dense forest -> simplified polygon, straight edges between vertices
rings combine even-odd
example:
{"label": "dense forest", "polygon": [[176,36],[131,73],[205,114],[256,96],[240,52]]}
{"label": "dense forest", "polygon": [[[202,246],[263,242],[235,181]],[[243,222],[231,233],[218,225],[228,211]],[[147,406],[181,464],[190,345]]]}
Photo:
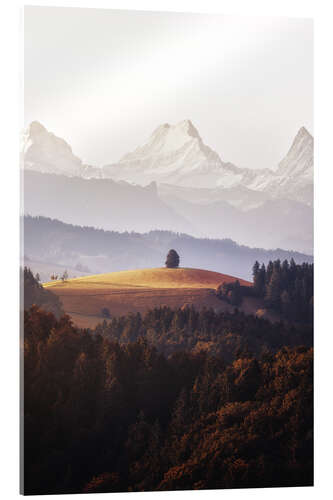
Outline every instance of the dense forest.
{"label": "dense forest", "polygon": [[253,267],[253,287],[257,296],[264,298],[268,307],[280,313],[288,320],[311,323],[313,320],[313,264],[303,263],[298,266],[292,258],[290,263],[285,259],[281,265],[281,260],[270,261],[266,267],[264,263],[260,266],[257,260]]}
{"label": "dense forest", "polygon": [[218,488],[311,485],[313,480],[312,349],[303,346],[282,348],[275,352],[267,351],[257,358],[251,352],[244,352],[232,362],[226,364],[221,357],[210,355],[203,350],[196,353],[181,351],[166,357],[141,337],[137,341],[121,344],[104,336],[75,328],[66,315],[59,320],[35,306],[25,312],[25,409],[25,494]]}
{"label": "dense forest", "polygon": [[216,313],[211,309],[204,309],[199,311],[191,307],[173,310],[168,307],[161,307],[148,312],[143,316],[139,313],[129,315],[103,322],[94,329],[92,333],[102,335],[110,340],[125,344],[143,339],[167,356],[180,351],[185,351],[195,354],[201,351],[220,358],[227,362],[234,361],[238,356],[250,353],[255,356],[259,356],[267,351],[276,351],[284,346],[291,346],[304,345],[309,347],[313,345],[313,330],[311,325],[304,325],[300,326],[283,322],[272,323],[267,320],[251,315],[247,315],[235,309],[233,313],[225,312]]}
{"label": "dense forest", "polygon": [[50,291],[44,288],[40,282],[39,275],[34,276],[30,268],[26,267],[21,271],[21,282],[23,285],[24,309],[28,309],[33,305],[41,306],[45,310],[54,313],[57,318],[64,314],[62,303],[58,297]]}
{"label": "dense forest", "polygon": [[[26,308],[24,318],[24,490],[26,494],[46,494],[92,492],[290,486],[304,486],[313,484],[313,375],[312,324],[275,323],[238,312],[218,314],[211,310],[197,311],[190,307],[174,310],[165,307],[153,310],[144,315],[134,314],[104,322],[93,330],[82,330],[74,326],[67,315],[57,316],[44,310],[43,305]],[[38,285],[36,298],[40,299],[38,282],[27,269],[23,275],[27,281]]]}
{"label": "dense forest", "polygon": [[305,262],[301,264],[296,264],[294,259],[282,261],[278,260],[268,262],[267,267],[263,262],[261,266],[257,260],[253,267],[253,287],[241,286],[238,280],[230,283],[221,283],[216,290],[217,297],[235,306],[241,305],[244,297],[249,296],[263,298],[263,305],[267,308],[278,313],[280,318],[289,322],[307,324],[313,324],[313,301],[314,285],[313,264]]}

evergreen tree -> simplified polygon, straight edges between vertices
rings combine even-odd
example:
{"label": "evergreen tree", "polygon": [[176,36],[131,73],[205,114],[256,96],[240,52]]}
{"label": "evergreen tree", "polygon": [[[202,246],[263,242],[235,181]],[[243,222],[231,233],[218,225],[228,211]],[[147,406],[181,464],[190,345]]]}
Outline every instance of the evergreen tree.
{"label": "evergreen tree", "polygon": [[258,262],[256,262],[254,267],[253,269],[253,273],[255,273],[254,278],[254,287],[255,293],[259,296],[263,296],[265,292],[265,287],[266,271],[264,263],[260,268]]}
{"label": "evergreen tree", "polygon": [[271,279],[271,278],[273,271],[273,263],[274,262],[270,261],[269,262],[266,269],[265,280],[266,285],[268,285]]}
{"label": "evergreen tree", "polygon": [[284,290],[281,295],[281,310],[285,317],[290,318],[292,310],[292,305],[291,301],[290,296],[287,290]]}
{"label": "evergreen tree", "polygon": [[230,296],[230,303],[233,305],[240,305],[242,300],[242,297],[240,284],[238,280],[236,280],[231,289]]}
{"label": "evergreen tree", "polygon": [[267,303],[268,306],[278,310],[280,309],[280,297],[281,293],[280,286],[280,274],[278,270],[278,268],[275,268],[272,273],[271,279],[270,280],[266,288],[266,294],[265,299]]}
{"label": "evergreen tree", "polygon": [[253,280],[255,281],[256,278],[258,274],[260,267],[260,265],[258,261],[255,261],[254,266],[253,264],[252,272]]}
{"label": "evergreen tree", "polygon": [[259,290],[260,286],[258,278],[259,278],[260,265],[258,261],[255,261],[255,262],[252,269],[253,282],[253,286],[256,292],[259,293]]}

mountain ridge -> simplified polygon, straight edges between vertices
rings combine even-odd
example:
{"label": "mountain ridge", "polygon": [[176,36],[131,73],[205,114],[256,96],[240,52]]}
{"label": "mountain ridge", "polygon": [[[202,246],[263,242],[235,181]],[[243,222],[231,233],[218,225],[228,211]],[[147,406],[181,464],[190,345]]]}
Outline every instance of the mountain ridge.
{"label": "mountain ridge", "polygon": [[[280,248],[269,250],[240,245],[230,239],[198,238],[181,232],[156,230],[145,233],[130,232],[107,231],[84,225],[76,225],[45,217],[33,217],[28,215],[23,218],[25,230],[24,243],[24,252],[27,259],[27,265],[32,262],[52,263],[64,269],[76,269],[80,263],[80,268],[89,268],[91,274],[149,267],[159,267],[165,260],[165,256],[170,248],[175,248],[180,256],[182,266],[196,268],[203,268],[251,280],[251,269],[255,260],[266,263],[270,260],[294,258],[296,263],[313,262],[313,257],[304,253],[284,250]],[[42,275],[41,269],[37,263],[34,272],[38,272]]]}
{"label": "mountain ridge", "polygon": [[102,178],[128,182],[133,184],[144,185],[152,183],[174,185],[178,187],[213,189],[245,188],[257,192],[264,192],[273,198],[289,198],[311,205],[313,192],[313,139],[305,127],[301,127],[295,137],[287,153],[275,168],[255,169],[241,168],[229,162],[222,161],[219,155],[202,141],[198,131],[190,120],[184,120],[174,125],[165,123],[156,128],[145,143],[125,155],[116,163],[99,167],[84,164],[72,151],[71,147],[62,139],[47,131],[45,127],[38,122],[32,122],[24,135],[23,144],[24,165],[26,169],[47,173],[51,173],[88,178]]}

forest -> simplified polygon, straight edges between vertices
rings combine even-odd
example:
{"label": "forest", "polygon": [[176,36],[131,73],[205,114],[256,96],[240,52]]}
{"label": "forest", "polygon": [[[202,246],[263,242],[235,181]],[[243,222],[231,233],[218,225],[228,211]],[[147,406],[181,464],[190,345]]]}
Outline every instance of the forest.
{"label": "forest", "polygon": [[58,318],[64,314],[63,306],[59,298],[53,293],[43,288],[38,272],[35,277],[30,268],[25,266],[23,270],[21,270],[21,282],[23,286],[24,309],[28,309],[35,304],[39,305],[44,310],[54,313],[57,318]]}
{"label": "forest", "polygon": [[281,264],[281,260],[270,261],[266,267],[264,263],[260,266],[257,260],[253,267],[253,287],[256,295],[265,299],[266,306],[283,314],[283,317],[289,320],[307,323],[313,323],[313,264],[304,262],[298,266],[292,258],[290,264],[286,259]]}
{"label": "forest", "polygon": [[225,312],[217,313],[210,309],[204,309],[199,311],[192,307],[172,310],[168,307],[161,307],[149,311],[143,316],[139,313],[129,315],[103,322],[91,332],[95,335],[102,335],[110,340],[125,344],[143,339],[153,346],[160,352],[168,356],[177,352],[184,351],[194,354],[204,351],[227,362],[234,361],[238,356],[250,353],[254,356],[259,356],[268,351],[276,351],[284,346],[292,346],[303,345],[309,347],[313,345],[313,330],[311,325],[300,325],[283,322],[272,323],[265,319],[259,318],[253,315],[247,315],[235,309],[233,313]]}
{"label": "forest", "polygon": [[313,300],[314,286],[313,263],[305,262],[297,265],[292,257],[289,263],[286,259],[281,263],[280,259],[268,262],[267,266],[263,263],[260,265],[258,261],[255,262],[252,273],[253,281],[253,287],[241,286],[238,280],[230,283],[221,283],[217,289],[216,293],[217,297],[235,306],[239,306],[242,302],[243,298],[247,296],[258,297],[263,299],[265,307],[278,313],[282,319],[292,323],[313,324]]}
{"label": "forest", "polygon": [[[74,326],[70,317],[44,310],[43,305],[27,303],[24,315],[24,460],[24,494],[44,494],[256,487],[291,486],[308,486],[313,484],[313,370],[312,325],[287,322],[274,323],[238,312],[218,314],[211,310],[157,308],[144,315],[134,314],[105,321],[93,330],[82,330]],[[24,275],[34,289],[34,278],[27,269]]]}

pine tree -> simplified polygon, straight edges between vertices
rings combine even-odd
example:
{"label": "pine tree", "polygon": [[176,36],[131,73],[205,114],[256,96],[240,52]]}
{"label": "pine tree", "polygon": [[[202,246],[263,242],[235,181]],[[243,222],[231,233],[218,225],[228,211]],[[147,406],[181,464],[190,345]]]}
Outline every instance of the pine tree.
{"label": "pine tree", "polygon": [[254,282],[255,282],[256,279],[259,272],[260,266],[258,261],[255,261],[255,262],[252,269],[252,274]]}
{"label": "pine tree", "polygon": [[260,284],[259,283],[259,276],[260,266],[258,261],[255,261],[255,262],[252,269],[253,282],[253,286],[256,292],[259,293]]}
{"label": "pine tree", "polygon": [[230,301],[232,305],[240,305],[242,300],[241,289],[240,284],[238,280],[236,280],[232,287],[230,297]]}
{"label": "pine tree", "polygon": [[277,268],[276,267],[273,271],[270,281],[267,286],[266,294],[265,299],[267,303],[268,306],[278,310],[280,309],[280,296],[281,292],[280,285],[280,274]]}
{"label": "pine tree", "polygon": [[266,269],[264,263],[260,268],[258,261],[256,261],[253,267],[253,276],[254,284],[253,286],[255,291],[258,296],[262,296],[264,294]]}
{"label": "pine tree", "polygon": [[266,269],[265,280],[267,286],[270,282],[273,271],[273,263],[274,262],[270,261],[269,262]]}
{"label": "pine tree", "polygon": [[284,290],[281,295],[281,305],[282,313],[288,318],[290,318],[291,317],[292,307],[290,296],[287,290]]}

